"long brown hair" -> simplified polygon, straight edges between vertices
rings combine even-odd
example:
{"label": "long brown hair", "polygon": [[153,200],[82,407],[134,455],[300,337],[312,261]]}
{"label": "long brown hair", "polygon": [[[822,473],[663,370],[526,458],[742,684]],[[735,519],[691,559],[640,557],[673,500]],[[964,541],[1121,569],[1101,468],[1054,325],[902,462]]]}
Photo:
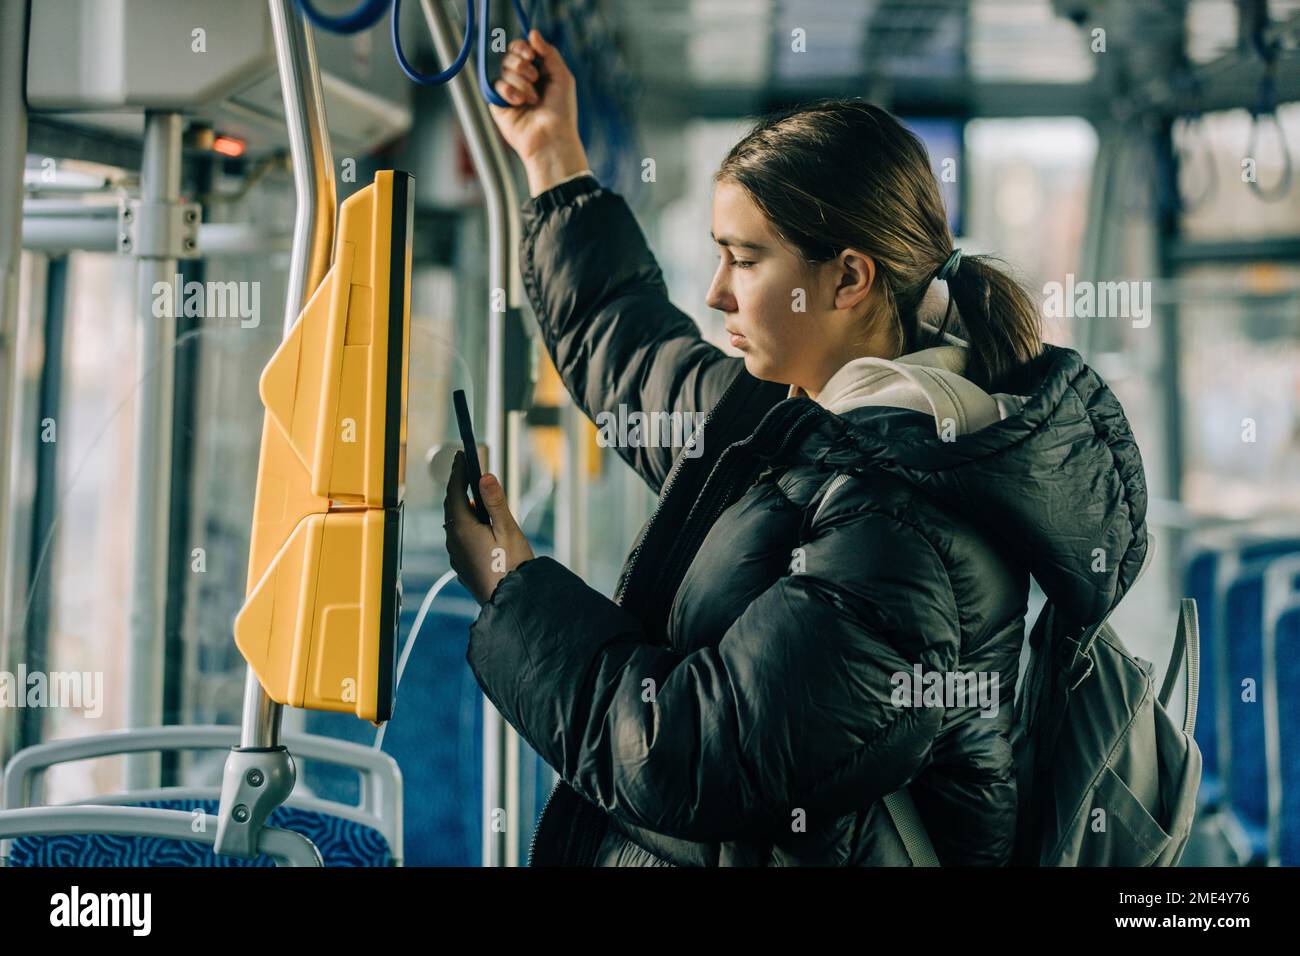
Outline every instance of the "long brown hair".
{"label": "long brown hair", "polygon": [[[742,186],[780,235],[810,265],[828,261],[850,246],[874,258],[885,322],[889,321],[902,354],[939,343],[937,334],[927,338],[919,322],[919,307],[932,280],[954,250],[941,195],[922,142],[887,111],[855,98],[822,100],[766,116],[732,148],[713,178]],[[969,343],[968,378],[991,391],[1005,374],[1038,355],[1042,348],[1040,319],[1028,293],[986,256],[963,256],[947,286],[960,314],[960,326],[951,330]]]}

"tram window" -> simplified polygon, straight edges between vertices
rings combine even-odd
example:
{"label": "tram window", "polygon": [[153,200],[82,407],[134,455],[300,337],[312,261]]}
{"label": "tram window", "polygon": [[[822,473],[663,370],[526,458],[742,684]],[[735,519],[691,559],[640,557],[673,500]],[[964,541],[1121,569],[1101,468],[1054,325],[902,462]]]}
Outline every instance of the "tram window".
{"label": "tram window", "polygon": [[[1081,118],[976,119],[967,124],[965,181],[968,198],[967,232],[978,251],[991,251],[1012,263],[1033,299],[1039,300],[1046,282],[1066,283],[1068,275],[1079,270],[1097,136],[1092,126]],[[1044,339],[1055,344],[1075,347],[1081,337],[1074,319],[1044,316]]]}
{"label": "tram window", "polygon": [[1300,265],[1256,264],[1191,267],[1183,272],[1180,334],[1184,453],[1184,499],[1192,509],[1206,513],[1239,516],[1296,508],[1295,489],[1300,481],[1300,318]]}
{"label": "tram window", "polygon": [[[85,697],[82,707],[48,707],[42,711],[42,740],[74,738],[125,728],[127,675],[125,648],[128,640],[129,565],[122,548],[132,537],[130,507],[134,485],[134,394],[139,375],[134,324],[125,320],[133,298],[135,273],[133,260],[104,255],[72,254],[68,261],[61,404],[53,438],[58,442],[57,508],[50,546],[38,573],[49,578],[50,605],[45,649],[29,648],[27,667],[47,672],[74,672],[91,675],[83,687],[99,693]],[[121,787],[123,762],[118,760],[63,764],[50,770],[46,798],[53,802],[81,798]]]}
{"label": "tram window", "polygon": [[202,549],[202,572],[187,574],[183,628],[178,723],[237,723],[243,705],[245,665],[231,638],[231,623],[242,604],[249,546],[250,503],[255,483],[262,406],[257,391],[260,372],[279,340],[284,289],[283,272],[272,263],[223,258],[207,260],[205,274],[214,281],[237,280],[260,283],[261,317],[257,328],[241,328],[237,319],[204,319],[200,325],[199,364],[197,371],[192,455],[187,484],[192,539],[185,550],[194,572],[194,548]]}

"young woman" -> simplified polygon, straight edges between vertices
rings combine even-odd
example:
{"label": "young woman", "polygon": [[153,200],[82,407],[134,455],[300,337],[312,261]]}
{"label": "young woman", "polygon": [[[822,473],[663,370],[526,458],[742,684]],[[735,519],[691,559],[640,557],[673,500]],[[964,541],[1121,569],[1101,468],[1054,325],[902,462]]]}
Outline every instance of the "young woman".
{"label": "young woman", "polygon": [[[1128,590],[1146,549],[1143,466],[1119,402],[1075,351],[1043,345],[1032,300],[1004,273],[955,249],[924,147],[887,112],[857,100],[824,101],[762,121],[730,151],[716,176],[711,229],[721,255],[707,303],[724,314],[738,358],[714,348],[669,300],[660,271],[627,205],[592,177],[577,134],[574,83],[559,54],[536,33],[513,44],[496,89],[516,107],[492,110],[504,137],[525,163],[532,197],[523,209],[522,274],[548,350],[574,399],[590,417],[617,410],[708,415],[688,449],[647,440],[617,450],[661,495],[610,601],[550,557],[534,557],[490,475],[481,486],[494,526],[476,524],[468,507],[463,462],[456,462],[445,503],[451,564],[484,607],[470,633],[468,660],[489,700],[562,778],[539,821],[533,865],[909,865],[889,794],[907,794],[942,865],[1002,865],[1010,860],[1018,811],[1010,732],[1031,573],[1059,610],[1081,626],[1095,622]],[[938,278],[953,302],[936,327],[921,321],[923,298]]]}

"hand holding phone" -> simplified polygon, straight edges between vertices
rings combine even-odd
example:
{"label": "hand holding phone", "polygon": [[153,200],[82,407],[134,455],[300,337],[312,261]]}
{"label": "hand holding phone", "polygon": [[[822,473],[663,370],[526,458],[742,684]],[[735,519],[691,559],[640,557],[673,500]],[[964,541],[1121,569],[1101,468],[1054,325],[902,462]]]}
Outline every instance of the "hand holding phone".
{"label": "hand holding phone", "polygon": [[490,519],[486,508],[481,499],[479,488],[479,482],[482,476],[477,449],[477,444],[474,434],[465,393],[463,389],[456,389],[453,393],[453,401],[464,451],[470,497],[476,515],[481,523],[490,525]]}

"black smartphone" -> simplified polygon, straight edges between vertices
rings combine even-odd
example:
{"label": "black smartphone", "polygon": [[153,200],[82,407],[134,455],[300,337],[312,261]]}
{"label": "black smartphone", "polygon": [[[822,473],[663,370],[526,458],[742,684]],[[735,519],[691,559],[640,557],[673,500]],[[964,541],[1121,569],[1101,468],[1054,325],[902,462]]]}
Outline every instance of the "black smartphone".
{"label": "black smartphone", "polygon": [[464,452],[470,496],[477,517],[483,524],[491,524],[487,510],[480,498],[478,483],[482,475],[479,463],[477,445],[472,426],[466,395],[463,389],[456,389],[453,393],[453,400]]}

